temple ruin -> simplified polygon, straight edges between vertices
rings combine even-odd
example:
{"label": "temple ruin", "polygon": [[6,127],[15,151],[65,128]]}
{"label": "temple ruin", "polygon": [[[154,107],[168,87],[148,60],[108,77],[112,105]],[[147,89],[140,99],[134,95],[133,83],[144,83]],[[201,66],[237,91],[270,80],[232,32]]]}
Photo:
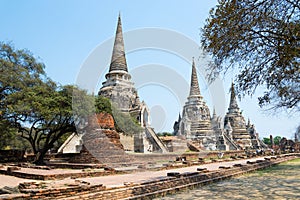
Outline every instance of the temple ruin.
{"label": "temple ruin", "polygon": [[152,152],[159,152],[164,153],[168,151],[164,144],[159,138],[154,131],[154,130],[150,125],[150,113],[148,107],[144,101],[140,101],[137,90],[135,89],[134,84],[131,80],[131,76],[128,72],[127,64],[126,60],[124,43],[122,29],[121,18],[119,14],[118,20],[117,27],[113,49],[109,72],[105,75],[106,81],[102,83],[102,86],[98,94],[111,100],[112,103],[115,108],[120,110],[123,113],[128,114],[132,117],[137,120],[142,129],[141,133],[138,133],[133,136],[126,136],[125,134],[121,134],[121,141],[125,145],[125,149],[137,152],[147,153]]}
{"label": "temple ruin", "polygon": [[184,136],[188,143],[191,143],[196,146],[201,150],[231,150],[254,149],[265,148],[266,146],[259,139],[254,126],[249,120],[247,126],[237,103],[233,82],[230,91],[231,93],[228,111],[225,116],[224,120],[213,111],[213,117],[210,116],[210,111],[203,98],[200,92],[196,69],[194,59],[192,65],[190,92],[186,102],[183,108],[182,115],[174,124],[174,134],[177,136]]}
{"label": "temple ruin", "polygon": [[[133,135],[129,135],[124,132],[119,132],[119,139],[122,146],[122,150],[129,152],[150,153],[155,152],[164,153],[172,151],[174,152],[185,151],[189,149],[193,151],[212,150],[234,150],[257,149],[266,147],[259,139],[254,126],[250,121],[246,124],[238,105],[233,83],[231,87],[231,93],[229,107],[224,119],[220,116],[217,116],[214,109],[212,117],[210,110],[201,94],[198,81],[196,64],[193,58],[192,67],[190,89],[189,95],[183,108],[182,113],[174,124],[174,136],[163,139],[159,138],[150,124],[150,112],[145,102],[140,100],[127,66],[121,19],[119,14],[117,25],[110,66],[98,94],[109,99],[115,109],[124,114],[128,115],[136,120],[141,129],[141,131]],[[59,150],[62,153],[80,153],[84,143],[82,138],[88,138],[87,136],[83,137],[84,134],[77,134],[73,133],[65,142]],[[93,132],[100,131],[95,129]]]}
{"label": "temple ruin", "polygon": [[215,134],[213,130],[212,131],[210,111],[203,98],[201,95],[198,82],[197,74],[194,60],[193,59],[192,68],[191,81],[189,97],[188,95],[187,99],[188,99],[183,108],[182,114],[182,118],[180,118],[179,126],[177,131],[176,131],[175,135],[180,136],[185,136],[187,140],[197,146],[201,149],[212,150],[216,150],[216,143],[217,139]]}

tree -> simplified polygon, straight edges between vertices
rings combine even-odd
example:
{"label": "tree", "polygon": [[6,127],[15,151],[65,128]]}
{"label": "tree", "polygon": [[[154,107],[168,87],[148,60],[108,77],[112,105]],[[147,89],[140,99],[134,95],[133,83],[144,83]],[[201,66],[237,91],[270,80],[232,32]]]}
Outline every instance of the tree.
{"label": "tree", "polygon": [[4,149],[6,148],[9,141],[13,138],[14,132],[9,126],[10,124],[7,120],[1,119],[3,120],[0,120],[0,149]]}
{"label": "tree", "polygon": [[[8,145],[11,140],[15,137],[16,130],[12,127],[9,118],[8,108],[15,102],[8,102],[8,99],[11,94],[22,91],[22,90],[33,86],[40,85],[46,77],[44,70],[44,65],[36,60],[29,51],[25,50],[15,50],[11,44],[7,43],[0,42],[0,135],[1,143],[0,147],[3,148]],[[17,101],[17,99],[14,100]]]}
{"label": "tree", "polygon": [[122,132],[126,135],[132,135],[140,133],[142,129],[137,120],[130,115],[130,113],[121,112],[117,107],[116,105],[111,104],[110,100],[100,95],[99,95],[95,97],[95,102],[96,112],[98,113],[103,112],[111,114],[114,120],[116,129],[118,132]]}
{"label": "tree", "polygon": [[[282,138],[281,136],[275,136],[273,140],[275,145],[279,145],[279,143]],[[271,145],[271,141],[270,138],[263,138],[263,142],[268,145]]]}
{"label": "tree", "polygon": [[161,132],[156,134],[159,136],[163,136],[161,137],[169,136],[173,136],[173,134],[168,132]]}
{"label": "tree", "polygon": [[22,138],[17,134],[17,129],[11,126],[11,123],[7,120],[3,120],[5,119],[1,120],[0,121],[0,149],[16,149],[23,150],[30,149],[30,146],[28,142]]}
{"label": "tree", "polygon": [[271,141],[270,138],[263,138],[263,142],[268,145],[271,145]]}
{"label": "tree", "polygon": [[18,142],[19,138],[16,134],[18,130],[12,126],[10,118],[11,116],[8,110],[18,99],[9,102],[10,95],[16,92],[19,92],[29,87],[34,86],[40,85],[46,78],[44,70],[44,65],[36,60],[32,54],[27,50],[15,50],[12,44],[0,42],[0,141],[0,148],[23,147],[27,147],[27,145],[24,146],[22,143]]}
{"label": "tree", "polygon": [[205,51],[212,56],[212,61],[210,64],[210,80],[214,80],[215,77],[222,72],[226,73],[228,69],[240,69],[239,73],[236,78],[237,86],[237,90],[241,96],[253,94],[260,85],[264,92],[258,99],[260,107],[268,105],[275,109],[284,108],[298,112],[300,111],[300,70],[299,66],[300,60],[300,0],[294,0],[220,0],[218,5],[210,11],[210,15],[202,31],[202,35],[201,42]]}
{"label": "tree", "polygon": [[[43,159],[46,154],[63,135],[68,133],[75,132],[76,130],[72,109],[72,100],[73,86],[65,86],[57,88],[53,82],[46,82],[46,83],[17,92],[10,95],[10,100],[18,99],[20,100],[14,102],[14,105],[10,106],[8,110],[10,114],[10,120],[18,128],[18,132],[22,135],[20,136],[29,142],[36,157],[34,163],[37,164],[42,164],[44,163]],[[22,98],[18,97],[22,96]]]}
{"label": "tree", "polygon": [[0,48],[0,113],[1,134],[8,128],[14,128],[22,138],[26,139],[30,144],[36,156],[35,164],[43,164],[44,157],[48,150],[54,147],[55,143],[64,135],[76,131],[75,123],[72,110],[72,102],[73,90],[78,91],[74,86],[58,86],[46,76],[44,69],[44,65],[36,60],[29,51],[21,50],[15,50],[11,45],[7,44],[1,43]]}
{"label": "tree", "polygon": [[72,107],[73,115],[75,119],[75,123],[77,127],[77,128],[80,132],[84,130],[87,126],[90,116],[94,115],[96,111],[95,101],[95,96],[88,94],[86,90],[83,90],[78,88],[74,88],[73,90],[72,99]]}
{"label": "tree", "polygon": [[108,113],[112,115],[112,107],[109,99],[104,97],[100,95],[99,95],[95,97],[95,101],[96,111],[98,113],[103,112]]}
{"label": "tree", "polygon": [[131,116],[129,112],[121,112],[117,107],[117,106],[112,105],[112,111],[116,129],[118,132],[122,132],[126,135],[134,136],[132,135],[139,134],[142,130],[142,129],[139,123],[136,119]]}
{"label": "tree", "polygon": [[279,143],[282,138],[281,136],[278,136],[274,137],[274,143],[275,145],[279,145]]}

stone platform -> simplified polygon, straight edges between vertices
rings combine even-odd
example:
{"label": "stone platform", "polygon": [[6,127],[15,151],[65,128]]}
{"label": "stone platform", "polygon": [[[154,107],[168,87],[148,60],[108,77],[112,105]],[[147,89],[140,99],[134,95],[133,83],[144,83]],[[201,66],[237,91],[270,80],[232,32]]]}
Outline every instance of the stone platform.
{"label": "stone platform", "polygon": [[92,177],[99,176],[110,175],[115,173],[115,170],[111,169],[102,168],[98,169],[94,169],[90,168],[79,170],[81,169],[53,169],[49,168],[41,169],[27,168],[15,166],[2,166],[2,168],[0,168],[0,174],[8,175],[12,176],[26,179],[39,180],[54,180],[68,178],[73,177],[71,178],[87,177],[91,176]]}
{"label": "stone platform", "polygon": [[0,199],[30,199],[34,198],[41,199],[67,199],[71,200],[80,199],[148,199],[173,193],[180,190],[220,180],[245,173],[255,170],[268,167],[275,164],[300,157],[300,154],[287,154],[285,155],[260,157],[248,159],[243,159],[231,161],[217,162],[173,169],[154,171],[135,172],[128,174],[117,174],[112,176],[92,177],[87,178],[67,179],[52,181],[35,182],[20,184],[18,188],[22,192],[19,194],[6,194],[0,195]]}

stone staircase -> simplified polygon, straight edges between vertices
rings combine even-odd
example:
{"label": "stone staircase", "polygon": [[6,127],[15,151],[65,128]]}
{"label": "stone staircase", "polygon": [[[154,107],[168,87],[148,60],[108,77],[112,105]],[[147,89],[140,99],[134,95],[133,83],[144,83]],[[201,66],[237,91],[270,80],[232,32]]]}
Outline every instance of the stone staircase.
{"label": "stone staircase", "polygon": [[196,130],[194,131],[199,130],[211,130],[210,124],[208,122],[204,121],[200,121],[196,123],[195,122],[191,124],[191,130]]}
{"label": "stone staircase", "polygon": [[168,150],[164,143],[162,142],[154,131],[153,128],[149,127],[146,127],[145,130],[147,138],[149,139],[156,144],[159,150],[159,152],[166,153],[168,152]]}
{"label": "stone staircase", "polygon": [[115,134],[111,134],[112,130],[94,129],[93,130],[86,132],[82,138],[85,149],[89,152],[89,154],[99,161],[99,163],[101,163],[107,165],[111,167],[118,167],[123,165],[127,163],[132,163],[134,160],[134,158],[126,153],[120,144],[115,142],[118,141],[113,139],[113,137],[117,137],[119,133],[115,132]]}
{"label": "stone staircase", "polygon": [[189,141],[188,140],[187,145],[189,149],[189,150],[197,152],[199,152],[204,149],[200,147],[202,146],[199,146],[199,143],[194,141]]}
{"label": "stone staircase", "polygon": [[225,134],[223,134],[225,141],[224,139],[224,144],[225,142],[228,146],[229,144],[230,150],[240,150],[241,149],[239,145],[238,145]]}

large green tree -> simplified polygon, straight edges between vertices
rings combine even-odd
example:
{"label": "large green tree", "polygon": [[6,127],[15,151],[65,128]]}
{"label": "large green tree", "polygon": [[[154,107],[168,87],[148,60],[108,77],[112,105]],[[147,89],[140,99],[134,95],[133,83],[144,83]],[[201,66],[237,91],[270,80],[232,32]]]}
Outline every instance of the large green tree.
{"label": "large green tree", "polygon": [[263,138],[263,142],[268,145],[271,145],[271,141],[270,138]]}
{"label": "large green tree", "polygon": [[[72,111],[72,100],[73,86],[65,86],[57,88],[56,85],[51,82],[47,82],[38,86],[30,87],[22,91],[13,93],[8,97],[15,103],[9,107],[8,111],[10,115],[10,120],[14,126],[18,128],[18,133],[29,142],[36,156],[35,161],[36,164],[43,164],[43,159],[46,154],[63,135],[76,131],[74,119]],[[19,99],[16,102],[15,99]]]}
{"label": "large green tree", "polygon": [[[36,60],[32,54],[27,50],[16,50],[11,44],[7,43],[0,42],[0,141],[0,148],[7,148],[16,137],[16,128],[12,127],[10,120],[12,116],[8,113],[8,109],[13,105],[14,101],[7,101],[10,95],[23,90],[29,87],[40,85],[46,78],[44,70],[44,65]],[[15,99],[16,102],[19,99]]]}
{"label": "large green tree", "polygon": [[202,37],[201,42],[205,51],[212,57],[210,78],[213,80],[218,74],[225,72],[229,69],[240,69],[236,79],[236,88],[241,96],[254,94],[258,86],[262,86],[263,92],[258,99],[261,106],[270,106],[275,109],[282,108],[299,112],[300,110],[300,70],[299,66],[300,60],[300,0],[220,0],[218,5],[210,11],[210,14],[202,31]]}
{"label": "large green tree", "polygon": [[[43,164],[43,160],[45,155],[49,149],[53,148],[55,143],[63,136],[68,133],[76,131],[75,123],[75,119],[73,115],[72,104],[73,91],[80,91],[72,86],[59,86],[47,77],[44,71],[44,65],[36,60],[29,51],[21,50],[16,50],[9,44],[0,43],[0,107],[1,116],[0,121],[1,126],[0,135],[11,126],[23,138],[29,142],[36,157],[35,164]],[[77,95],[81,92],[75,92]]]}
{"label": "large green tree", "polygon": [[113,117],[115,122],[116,130],[125,134],[125,135],[129,135],[132,136],[138,134],[142,131],[142,129],[139,123],[136,119],[131,116],[129,112],[127,113],[122,112],[117,108],[118,107],[113,105],[112,108]]}
{"label": "large green tree", "polygon": [[282,138],[281,136],[275,136],[274,139],[274,143],[275,145],[279,145],[279,143]]}
{"label": "large green tree", "polygon": [[[282,138],[281,136],[275,136],[273,139],[275,145],[279,145],[279,143]],[[263,142],[268,145],[271,145],[271,141],[270,138],[263,138]]]}
{"label": "large green tree", "polygon": [[10,125],[9,121],[4,119],[1,119],[0,122],[0,149],[3,149],[10,148],[11,144],[11,141],[14,140],[16,133],[16,129],[13,129]]}
{"label": "large green tree", "polygon": [[[27,88],[28,87],[35,86],[41,84],[46,77],[44,70],[44,65],[36,60],[29,51],[25,50],[16,50],[11,46],[13,45],[0,42],[0,120],[4,120],[7,113],[7,109],[10,105],[7,99],[9,95]],[[2,122],[2,124],[6,124],[6,122]]]}
{"label": "large green tree", "polygon": [[108,113],[112,115],[112,107],[111,103],[109,99],[99,95],[95,97],[95,102],[96,112],[98,113],[103,112]]}

